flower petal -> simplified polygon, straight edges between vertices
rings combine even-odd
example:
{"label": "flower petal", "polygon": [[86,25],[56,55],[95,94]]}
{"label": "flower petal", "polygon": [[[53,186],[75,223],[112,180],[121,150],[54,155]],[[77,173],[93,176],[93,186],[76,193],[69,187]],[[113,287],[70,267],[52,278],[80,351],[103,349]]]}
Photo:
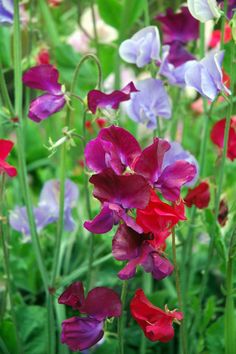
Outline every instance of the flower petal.
{"label": "flower petal", "polygon": [[75,310],[80,310],[80,309],[84,304],[85,299],[84,295],[84,291],[83,284],[80,282],[76,282],[72,284],[67,288],[64,291],[60,296],[58,299],[58,303],[61,304],[63,304],[71,307]]}
{"label": "flower petal", "polygon": [[39,122],[46,119],[47,118],[51,115],[61,110],[64,106],[66,102],[64,95],[56,95],[48,93],[45,94],[40,96],[35,99],[31,102],[29,110],[29,115],[28,113],[29,118],[38,123]]}

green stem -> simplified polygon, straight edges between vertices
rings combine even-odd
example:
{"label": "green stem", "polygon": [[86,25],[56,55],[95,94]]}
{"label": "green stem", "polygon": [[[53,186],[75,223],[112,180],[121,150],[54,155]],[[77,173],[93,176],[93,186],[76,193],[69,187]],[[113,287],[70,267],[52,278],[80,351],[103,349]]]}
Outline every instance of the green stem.
{"label": "green stem", "polygon": [[7,87],[5,80],[5,79],[1,62],[0,63],[0,87],[2,98],[4,103],[8,109],[10,113],[11,117],[11,118],[15,116],[14,109],[11,102],[8,92]]}
{"label": "green stem", "polygon": [[145,26],[149,26],[150,25],[150,21],[149,8],[148,0],[145,1],[144,12],[144,22]]}
{"label": "green stem", "polygon": [[122,311],[121,315],[118,319],[118,350],[119,354],[124,354],[124,329],[125,311],[125,304],[126,300],[127,292],[128,281],[123,281],[122,288],[121,299],[122,307]]}
{"label": "green stem", "polygon": [[[173,228],[172,231],[172,245],[173,261],[175,272],[175,278],[177,295],[179,307],[182,312],[183,310],[183,306],[181,290],[180,282],[179,269],[177,261],[176,247],[175,236],[175,228]],[[187,336],[185,323],[185,319],[184,319],[181,325],[180,332],[182,349],[182,353],[184,354],[188,354],[187,345]]]}
{"label": "green stem", "polygon": [[[152,277],[150,273],[145,273],[147,272],[143,271],[142,278],[142,287],[146,295],[151,295],[152,291],[153,284]],[[147,340],[144,334],[145,333],[142,333],[140,349],[140,354],[144,354],[146,353],[147,345]]]}
{"label": "green stem", "polygon": [[222,16],[221,23],[221,34],[220,47],[221,51],[224,47],[224,43],[225,29],[226,18],[227,14],[228,6],[228,0],[224,0],[224,15]]}
{"label": "green stem", "polygon": [[23,353],[21,344],[18,332],[16,317],[15,318],[14,304],[12,292],[10,266],[9,252],[7,246],[7,242],[5,237],[6,231],[7,226],[8,228],[8,222],[5,213],[6,208],[4,204],[4,193],[5,179],[5,175],[3,172],[2,177],[2,179],[0,189],[0,233],[2,245],[3,255],[3,259],[6,275],[6,281],[7,285],[6,287],[6,291],[8,291],[10,308],[11,317],[12,317],[13,326],[16,337],[17,346],[17,350],[18,354]]}

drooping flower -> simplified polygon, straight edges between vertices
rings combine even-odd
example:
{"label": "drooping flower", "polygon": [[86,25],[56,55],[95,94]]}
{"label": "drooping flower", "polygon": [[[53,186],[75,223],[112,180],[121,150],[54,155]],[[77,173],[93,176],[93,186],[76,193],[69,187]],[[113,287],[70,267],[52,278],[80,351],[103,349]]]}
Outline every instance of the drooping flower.
{"label": "drooping flower", "polygon": [[143,67],[148,64],[153,60],[158,60],[160,53],[160,38],[158,29],[154,26],[149,26],[142,29],[136,33],[129,39],[122,42],[119,48],[119,53],[121,58],[125,61],[129,63],[135,63],[139,68]]}
{"label": "drooping flower", "polygon": [[10,177],[14,177],[17,175],[17,171],[15,167],[11,166],[10,164],[6,162],[6,159],[10,153],[12,149],[14,144],[12,141],[3,139],[0,139],[0,175],[1,173],[5,173]]}
{"label": "drooping flower", "polygon": [[116,90],[109,94],[103,93],[102,91],[96,90],[92,90],[89,92],[87,97],[88,101],[88,106],[90,110],[93,114],[95,114],[98,108],[107,108],[118,109],[121,102],[122,102],[126,101],[130,99],[130,95],[132,92],[136,92],[138,91],[134,85],[132,81],[123,88],[124,89],[118,90]]}
{"label": "drooping flower", "polygon": [[119,317],[121,314],[121,302],[118,295],[112,289],[104,287],[98,287],[91,290],[85,299],[83,285],[81,282],[75,282],[66,289],[58,299],[59,304],[64,304],[71,307],[75,310],[77,310],[81,313],[87,315],[87,317],[73,317],[63,321],[62,324],[62,329],[61,342],[67,344],[71,351],[84,350],[91,347],[99,341],[104,335],[103,327],[105,319],[112,317]]}
{"label": "drooping flower", "polygon": [[193,62],[188,69],[185,74],[185,79],[186,85],[192,87],[202,95],[212,101],[214,100],[221,91],[230,94],[230,92],[224,84],[223,81],[223,74],[221,69],[224,56],[224,51],[220,51],[218,52],[212,52],[208,54],[205,58],[198,62]]}
{"label": "drooping flower", "polygon": [[174,201],[179,199],[181,187],[192,181],[196,177],[197,169],[193,161],[189,162],[190,153],[187,156],[175,155],[174,148],[165,158],[165,155],[172,146],[167,141],[155,138],[153,144],[144,149],[135,163],[134,168],[135,172],[145,177],[153,187],[159,190],[167,200]]}
{"label": "drooping flower", "polygon": [[135,295],[131,301],[130,306],[131,313],[133,317],[139,325],[148,339],[152,341],[160,341],[164,343],[170,341],[174,337],[174,333],[173,322],[180,324],[180,322],[183,318],[183,313],[175,310],[171,311],[166,308],[164,311],[157,307],[151,304],[146,297],[142,289],[138,289],[135,294]]}
{"label": "drooping flower", "polygon": [[112,252],[115,259],[122,261],[128,261],[124,268],[118,273],[119,278],[123,280],[130,279],[135,275],[137,266],[140,265],[144,268],[145,271],[151,273],[154,279],[160,280],[166,277],[172,273],[174,268],[167,258],[164,257],[163,252],[161,247],[164,240],[161,240],[160,244],[155,247],[148,241],[153,237],[150,233],[144,234],[140,234],[123,224],[119,226],[119,227],[113,239],[112,244]]}
{"label": "drooping flower", "polygon": [[[225,118],[215,123],[211,131],[211,135],[210,135],[212,142],[220,148],[220,151],[222,151],[224,143],[224,138],[226,122]],[[228,141],[227,152],[227,157],[233,162],[236,157],[236,117],[232,117],[230,123],[229,137]]]}
{"label": "drooping flower", "polygon": [[149,78],[135,83],[135,85],[139,91],[131,95],[131,99],[127,105],[127,113],[130,118],[137,122],[141,123],[146,124],[149,129],[157,129],[157,117],[162,117],[167,119],[171,118],[171,103],[169,98],[164,88],[162,81],[157,79]]}
{"label": "drooping flower", "polygon": [[184,199],[185,202],[188,207],[190,207],[193,205],[200,209],[203,209],[208,207],[210,200],[210,190],[208,182],[201,182],[200,184],[193,189],[189,189],[188,192],[187,196]]}
{"label": "drooping flower", "polygon": [[142,231],[141,227],[137,225],[132,217],[127,214],[127,210],[134,208],[145,208],[149,201],[150,195],[150,187],[147,181],[142,176],[134,174],[118,175],[115,174],[112,169],[107,169],[102,172],[92,176],[90,179],[90,183],[94,184],[94,189],[93,194],[102,204],[102,208],[99,214],[91,221],[87,221],[84,223],[84,227],[91,232],[99,234],[107,232],[111,230],[112,226],[118,223],[121,218],[124,221],[126,225],[141,233]]}
{"label": "drooping flower", "polygon": [[[44,185],[40,195],[38,206],[33,209],[37,231],[39,232],[46,226],[57,221],[59,216],[59,198],[60,184],[58,180],[48,180]],[[71,209],[75,206],[78,199],[79,194],[77,185],[68,179],[67,179],[65,183],[64,213],[64,227],[66,231],[71,231],[75,228],[75,223],[72,217],[71,213]],[[27,207],[16,207],[10,214],[10,223],[11,227],[17,231],[22,233],[26,242],[30,240],[30,230],[26,208]]]}
{"label": "drooping flower", "polygon": [[1,0],[0,3],[0,24],[12,24],[13,22],[14,8],[14,4],[13,0]]}
{"label": "drooping flower", "polygon": [[58,83],[59,73],[56,68],[52,65],[41,65],[30,68],[23,76],[23,83],[27,86],[31,88],[45,91],[47,92],[38,97],[31,102],[29,110],[29,118],[38,123],[47,118],[51,115],[59,111],[63,108],[66,103],[66,99],[62,87],[62,85]]}
{"label": "drooping flower", "polygon": [[159,14],[156,18],[161,24],[162,31],[163,35],[163,44],[170,44],[176,41],[180,42],[185,44],[193,40],[197,40],[199,36],[199,22],[191,16],[188,7],[182,6],[178,12],[174,13],[173,9],[169,7],[166,11],[166,14]]}
{"label": "drooping flower", "polygon": [[207,22],[207,21],[215,18],[217,19],[221,16],[221,12],[216,0],[187,0],[188,7],[190,12],[192,16],[201,22]]}
{"label": "drooping flower", "polygon": [[139,155],[141,153],[141,149],[136,139],[126,130],[120,127],[110,126],[110,127],[102,129],[101,130],[96,138],[92,140],[86,145],[85,152],[85,158],[87,166],[95,172],[99,173],[108,168],[112,168],[116,174],[121,174],[125,171],[126,167],[131,167],[135,160]]}

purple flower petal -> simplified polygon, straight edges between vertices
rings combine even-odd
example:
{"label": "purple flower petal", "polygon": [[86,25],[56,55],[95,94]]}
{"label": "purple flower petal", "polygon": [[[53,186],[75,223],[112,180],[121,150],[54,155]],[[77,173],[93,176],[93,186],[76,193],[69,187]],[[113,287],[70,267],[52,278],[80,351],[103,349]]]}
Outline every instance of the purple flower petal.
{"label": "purple flower petal", "polygon": [[104,334],[103,329],[103,322],[97,320],[93,318],[84,318],[75,317],[62,321],[62,330],[61,339],[62,343],[67,344],[71,351],[81,351],[91,347],[95,344],[102,338]]}
{"label": "purple flower petal", "polygon": [[38,123],[47,118],[51,115],[61,110],[65,104],[66,102],[65,98],[63,94],[57,95],[47,93],[45,94],[40,96],[35,99],[31,102],[29,110],[29,115],[28,113],[29,118]]}
{"label": "purple flower petal", "polygon": [[93,194],[95,198],[96,198],[102,202],[107,202],[117,204],[124,208],[140,208],[142,209],[146,207],[149,201],[150,195],[150,188],[148,184],[145,179],[141,176],[137,175],[126,175],[118,176],[110,169],[108,169],[99,174],[94,175],[90,178],[90,182],[94,185],[94,190]]}
{"label": "purple flower petal", "polygon": [[120,45],[119,52],[120,55],[123,60],[129,63],[135,63],[138,67],[142,67],[148,64],[153,60],[158,60],[160,51],[160,38],[158,29],[154,26],[150,26],[145,28],[144,28],[139,31],[131,37],[131,39],[126,40]]}
{"label": "purple flower petal", "polygon": [[80,282],[76,282],[72,284],[67,288],[65,290],[60,296],[58,299],[58,303],[61,304],[63,304],[71,307],[75,310],[79,310],[84,304],[85,299],[84,295],[84,291],[83,284]]}
{"label": "purple flower petal", "polygon": [[176,41],[171,44],[168,59],[168,61],[176,67],[176,68],[183,64],[184,64],[189,61],[195,60],[195,57],[185,49],[181,42]]}
{"label": "purple flower petal", "polygon": [[3,24],[12,24],[13,22],[14,9],[14,5],[13,0],[0,0],[0,23]]}
{"label": "purple flower petal", "polygon": [[158,188],[166,199],[171,201],[175,201],[179,198],[180,192],[181,187],[185,184],[191,181],[195,176],[197,172],[196,167],[188,162],[179,160],[172,164],[168,166],[164,169],[155,186]]}
{"label": "purple flower petal", "polygon": [[58,70],[52,65],[49,64],[45,65],[41,65],[30,68],[27,72],[24,73],[23,78],[23,83],[31,88],[40,90],[45,91],[52,94],[53,95],[62,95],[61,86],[58,82],[59,75]]}
{"label": "purple flower petal", "polygon": [[174,268],[167,258],[162,257],[159,253],[154,251],[155,252],[150,252],[147,257],[143,260],[142,265],[145,271],[145,272],[149,272],[152,273],[153,278],[157,280],[161,280],[168,276],[173,272]]}
{"label": "purple flower petal", "polygon": [[163,160],[166,153],[170,148],[170,144],[166,141],[161,139],[155,138],[153,144],[152,144],[143,150],[136,162],[134,167],[134,171],[144,177],[153,184],[156,182],[161,172]]}
{"label": "purple flower petal", "polygon": [[84,223],[84,227],[89,231],[95,234],[102,234],[107,232],[111,230],[114,224],[117,223],[117,219],[113,212],[109,207],[109,206],[105,204],[98,215],[92,220],[91,221],[87,221]]}
{"label": "purple flower petal", "polygon": [[169,98],[164,88],[162,81],[156,79],[151,78],[144,80],[140,81],[135,84],[139,92],[131,94],[131,101],[127,104],[127,113],[130,118],[137,122],[141,123],[146,124],[149,129],[156,129],[157,125],[157,117],[162,117],[168,119],[171,117],[171,103]]}
{"label": "purple flower petal", "polygon": [[118,277],[122,280],[126,280],[130,279],[135,276],[137,267],[140,263],[139,257],[134,259],[130,260],[118,274]]}
{"label": "purple flower petal", "polygon": [[163,35],[163,44],[169,44],[175,41],[179,41],[183,43],[187,43],[193,40],[197,40],[199,36],[199,22],[193,18],[189,11],[188,7],[184,6],[175,14],[172,8],[168,8],[165,14],[159,14],[156,18],[161,24],[162,31]]}
{"label": "purple flower petal", "polygon": [[119,317],[121,314],[121,302],[119,297],[117,293],[111,289],[104,287],[97,287],[89,291],[84,304],[80,312],[85,313],[90,316],[100,321],[101,321],[107,318],[114,317]]}
{"label": "purple flower petal", "polygon": [[121,102],[122,102],[126,101],[130,99],[130,94],[133,92],[137,92],[137,90],[134,85],[132,81],[129,84],[125,86],[122,90],[116,90],[109,94],[106,94],[98,90],[93,90],[89,92],[87,97],[88,101],[88,106],[90,110],[93,114],[95,114],[98,108],[107,108],[118,109]]}
{"label": "purple flower petal", "polygon": [[139,256],[140,251],[139,249],[143,241],[143,238],[138,233],[133,230],[129,228],[124,224],[120,225],[112,241],[112,253],[115,259],[118,260],[122,261],[129,260],[136,258]]}

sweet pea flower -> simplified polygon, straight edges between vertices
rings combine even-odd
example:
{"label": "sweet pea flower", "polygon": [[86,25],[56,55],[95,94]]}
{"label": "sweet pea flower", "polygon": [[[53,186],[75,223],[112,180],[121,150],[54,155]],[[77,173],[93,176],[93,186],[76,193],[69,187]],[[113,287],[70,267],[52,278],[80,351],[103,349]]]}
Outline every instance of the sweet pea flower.
{"label": "sweet pea flower", "polygon": [[11,166],[10,164],[5,161],[8,156],[10,153],[14,145],[14,144],[12,141],[3,139],[0,139],[0,174],[5,173],[10,177],[14,177],[17,175],[17,171],[15,167]]}
{"label": "sweet pea flower", "polygon": [[210,190],[208,182],[201,182],[200,184],[193,189],[189,189],[187,194],[185,198],[184,197],[185,204],[189,207],[191,207],[193,205],[194,205],[199,209],[203,209],[208,207],[210,200]]}
{"label": "sweet pea flower", "polygon": [[[136,161],[134,167],[134,171],[138,174],[143,176],[152,186],[160,191],[166,200],[175,201],[179,199],[181,187],[194,179],[197,174],[197,168],[193,162],[189,162],[189,155],[182,155],[175,154],[175,151],[167,141],[161,139],[155,138],[153,144],[144,149]],[[165,155],[170,150],[169,154]]]}
{"label": "sweet pea flower", "polygon": [[107,109],[111,108],[115,110],[119,108],[120,103],[126,101],[130,99],[130,95],[132,92],[136,92],[138,91],[134,85],[133,82],[128,83],[123,89],[119,90],[116,90],[109,94],[103,93],[102,91],[98,90],[91,90],[88,94],[87,98],[88,102],[88,106],[90,110],[93,114],[95,114],[98,108],[107,108]]}
{"label": "sweet pea flower", "polygon": [[[34,216],[37,230],[39,232],[46,226],[57,221],[59,217],[59,200],[60,184],[58,180],[48,180],[44,185],[40,195],[38,206],[33,209]],[[75,228],[75,223],[72,217],[71,213],[71,209],[76,205],[78,198],[79,194],[77,185],[68,179],[67,179],[65,183],[64,210],[64,227],[66,231],[71,231]],[[30,241],[30,230],[26,207],[16,207],[10,214],[10,224],[13,229],[23,234],[23,239],[25,242]]]}
{"label": "sweet pea flower", "polygon": [[46,48],[41,48],[36,57],[36,61],[37,65],[49,65],[50,63],[50,57],[49,50]]}
{"label": "sweet pea flower", "polygon": [[199,36],[199,22],[191,16],[188,7],[182,6],[178,12],[174,13],[173,9],[169,7],[166,11],[166,14],[160,14],[156,16],[156,20],[160,22],[163,35],[163,44],[170,44],[176,41],[185,44],[193,40],[197,40]]}
{"label": "sweet pea flower", "polygon": [[170,341],[174,336],[173,322],[180,324],[180,322],[183,318],[182,312],[177,312],[176,310],[170,311],[166,307],[164,311],[157,307],[151,304],[146,297],[142,289],[137,289],[135,295],[131,301],[130,306],[131,313],[136,322],[137,322],[143,331],[146,337],[153,342],[157,341],[164,342],[164,343]]}
{"label": "sweet pea flower", "polygon": [[[213,31],[208,45],[210,46],[208,47],[214,48],[220,45],[221,37],[221,30],[216,29],[216,30]],[[229,24],[227,23],[225,24],[224,35],[224,43],[228,43],[232,38],[231,28]]]}
{"label": "sweet pea flower", "polygon": [[[227,1],[228,3],[227,16],[230,20],[233,17],[234,11],[236,8],[236,0],[229,0]],[[223,10],[224,6],[224,1],[222,0],[217,0],[217,2]]]}
{"label": "sweet pea flower", "polygon": [[145,208],[149,201],[150,195],[150,186],[143,176],[134,174],[116,175],[113,170],[108,168],[102,172],[92,176],[89,181],[94,185],[94,189],[93,196],[103,204],[100,212],[93,220],[84,222],[84,227],[91,232],[98,234],[101,234],[110,231],[114,225],[118,224],[119,220],[123,220],[124,223],[139,233],[142,233],[142,228],[136,224],[133,218],[127,214],[127,210],[135,208]]}
{"label": "sweet pea flower", "polygon": [[220,51],[218,52],[212,52],[208,54],[205,58],[198,62],[193,62],[188,69],[185,74],[185,81],[186,85],[192,87],[197,91],[203,96],[212,101],[216,98],[218,94],[222,91],[230,95],[230,92],[224,84],[223,81],[223,74],[221,68],[224,56],[224,51]]}
{"label": "sweet pea flower", "polygon": [[[210,137],[212,141],[215,145],[219,147],[221,153],[223,148],[224,142],[224,138],[226,122],[225,118],[215,123],[211,131]],[[228,142],[227,151],[227,157],[233,162],[236,157],[236,116],[233,116],[230,121],[230,125]]]}
{"label": "sweet pea flower", "polygon": [[140,81],[136,82],[135,85],[139,92],[131,93],[131,100],[127,104],[126,108],[128,116],[133,120],[140,123],[146,124],[148,128],[153,130],[157,128],[157,117],[162,117],[167,119],[171,118],[171,102],[164,88],[162,81],[156,79],[150,78]]}
{"label": "sweet pea flower", "polygon": [[45,91],[47,92],[38,97],[31,102],[29,110],[29,118],[38,123],[47,118],[51,115],[59,111],[63,108],[66,103],[66,100],[62,85],[58,83],[59,73],[56,68],[52,65],[48,64],[49,65],[41,65],[30,68],[23,76],[23,83],[27,86],[31,88]]}
{"label": "sweet pea flower", "polygon": [[229,210],[227,201],[224,199],[223,198],[220,202],[219,209],[218,218],[217,218],[219,223],[221,227],[224,227],[226,224],[228,220],[228,216]]}
{"label": "sweet pea flower", "polygon": [[92,170],[97,173],[101,172],[107,168],[112,168],[116,174],[122,174],[128,166],[131,168],[136,158],[140,155],[141,151],[140,145],[134,137],[126,130],[120,127],[113,126],[106,128],[102,128],[97,137],[89,142],[86,146],[84,154],[85,154],[85,160],[88,167]]}
{"label": "sweet pea flower", "polygon": [[215,19],[219,19],[221,15],[221,12],[216,0],[187,0],[188,7],[190,12],[192,16],[201,22],[206,22],[215,18]]}
{"label": "sweet pea flower", "polygon": [[154,26],[149,26],[142,29],[133,35],[130,39],[126,40],[120,45],[119,50],[120,57],[125,61],[129,63],[135,63],[139,68],[143,67],[148,64],[153,60],[158,60],[160,55],[160,38],[158,29]]}
{"label": "sweet pea flower", "polygon": [[75,282],[68,287],[61,295],[58,300],[59,304],[64,304],[71,307],[75,310],[77,310],[81,313],[87,315],[87,317],[73,317],[63,321],[62,324],[62,328],[61,341],[67,345],[71,351],[81,351],[89,348],[96,344],[103,337],[104,333],[103,328],[105,320],[112,317],[120,317],[121,313],[121,302],[118,295],[112,289],[105,287],[97,287],[89,291],[89,292],[86,298],[84,294],[83,284],[80,282]]}
{"label": "sweet pea flower", "polygon": [[1,0],[0,3],[0,24],[12,24],[13,22],[14,8],[14,4],[13,0]]}
{"label": "sweet pea flower", "polygon": [[124,268],[118,273],[118,277],[123,280],[126,280],[131,278],[135,275],[137,266],[140,265],[144,268],[145,272],[151,273],[154,279],[160,280],[166,277],[172,273],[174,268],[167,258],[164,257],[161,247],[154,247],[149,241],[152,235],[148,234],[140,234],[128,227],[124,224],[119,226],[119,227],[113,239],[112,244],[112,253],[115,259],[121,261],[128,261]]}

